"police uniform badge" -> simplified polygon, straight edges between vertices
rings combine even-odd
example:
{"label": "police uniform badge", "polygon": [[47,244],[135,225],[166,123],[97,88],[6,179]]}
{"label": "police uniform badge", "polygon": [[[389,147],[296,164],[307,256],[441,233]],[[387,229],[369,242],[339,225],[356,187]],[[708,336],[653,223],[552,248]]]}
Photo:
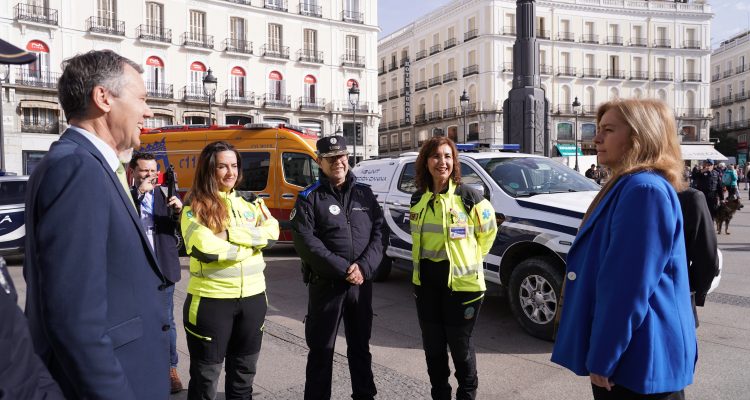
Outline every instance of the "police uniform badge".
{"label": "police uniform badge", "polygon": [[338,215],[341,211],[340,207],[337,205],[331,205],[329,208],[329,212],[334,215]]}

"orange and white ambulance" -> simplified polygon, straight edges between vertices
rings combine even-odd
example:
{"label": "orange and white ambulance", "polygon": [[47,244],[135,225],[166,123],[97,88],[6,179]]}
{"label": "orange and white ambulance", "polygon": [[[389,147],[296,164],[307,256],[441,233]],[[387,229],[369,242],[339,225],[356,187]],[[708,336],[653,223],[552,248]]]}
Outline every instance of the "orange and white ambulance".
{"label": "orange and white ambulance", "polygon": [[288,217],[295,203],[298,192],[314,182],[318,176],[318,166],[315,162],[315,148],[316,136],[306,134],[292,126],[260,124],[213,126],[200,125],[170,126],[154,129],[144,129],[141,135],[141,147],[138,151],[149,151],[155,155],[160,171],[165,171],[167,166],[173,165],[180,188],[179,193],[184,196],[192,184],[199,155],[206,144],[216,141],[225,141],[234,145],[241,155],[242,181],[237,190],[252,191],[262,198],[273,215],[279,221],[281,228],[280,241],[292,241]]}

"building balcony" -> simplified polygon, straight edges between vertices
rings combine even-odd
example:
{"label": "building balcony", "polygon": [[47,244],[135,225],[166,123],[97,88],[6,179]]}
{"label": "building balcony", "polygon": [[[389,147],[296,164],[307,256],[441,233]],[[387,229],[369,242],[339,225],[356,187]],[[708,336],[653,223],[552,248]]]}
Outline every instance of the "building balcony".
{"label": "building balcony", "polygon": [[457,115],[457,108],[455,107],[450,107],[443,110],[443,119],[451,119],[456,117]]}
{"label": "building balcony", "polygon": [[214,49],[214,39],[213,35],[204,35],[191,32],[184,32],[180,38],[180,44],[184,46],[206,49]]}
{"label": "building balcony", "polygon": [[417,61],[426,57],[427,57],[427,50],[421,50],[416,53],[416,59]]}
{"label": "building balcony", "polygon": [[685,73],[683,76],[683,81],[686,82],[700,82],[702,81],[702,77],[700,73]]}
{"label": "building balcony", "polygon": [[553,70],[552,67],[547,65],[542,64],[539,66],[539,70],[540,74],[545,75],[551,75],[553,74]]}
{"label": "building balcony", "polygon": [[630,41],[629,45],[633,47],[647,47],[647,38],[645,37],[632,37]]}
{"label": "building balcony", "polygon": [[734,95],[735,97],[735,101],[738,102],[748,99],[748,92],[742,91],[744,92],[740,92]]}
{"label": "building balcony", "polygon": [[323,51],[316,51],[309,49],[301,49],[297,51],[296,56],[298,61],[303,62],[319,64],[324,64],[324,55]]}
{"label": "building balcony", "polygon": [[414,124],[417,125],[423,124],[427,122],[427,115],[424,113],[420,114],[415,115],[415,119]]}
{"label": "building balcony", "polygon": [[573,115],[573,107],[570,105],[558,105],[557,108],[557,114],[569,115]]}
{"label": "building balcony", "polygon": [[251,106],[255,106],[256,102],[254,93],[243,90],[225,90],[223,102],[227,105]]}
{"label": "building balcony", "polygon": [[547,40],[551,38],[551,32],[548,30],[543,30],[539,29],[538,31],[537,29],[537,37],[540,39],[547,39]]}
{"label": "building balcony", "polygon": [[288,46],[284,46],[272,44],[264,44],[261,48],[261,56],[271,58],[286,60],[290,60],[290,51]]}
{"label": "building balcony", "polygon": [[251,41],[239,40],[240,39],[226,38],[222,43],[222,47],[224,51],[231,53],[236,53],[249,55],[253,55],[253,45]]}
{"label": "building balcony", "polygon": [[428,82],[426,81],[420,81],[415,84],[415,92],[421,91],[422,90],[426,90],[428,87]]}
{"label": "building balcony", "polygon": [[391,90],[388,94],[388,98],[389,100],[393,99],[397,99],[399,96],[399,91],[397,90]]}
{"label": "building balcony", "polygon": [[511,62],[504,62],[502,68],[502,72],[512,73],[513,71],[513,63]]}
{"label": "building balcony", "polygon": [[580,36],[580,42],[582,43],[595,44],[599,44],[599,36],[594,34],[584,34]]}
{"label": "building balcony", "polygon": [[732,103],[733,101],[733,97],[732,95],[728,95],[723,97],[722,96],[721,101],[722,105],[728,105]]}
{"label": "building balcony", "polygon": [[557,70],[557,76],[577,77],[576,76],[576,68],[574,67],[558,67]]}
{"label": "building balcony", "polygon": [[457,74],[454,70],[443,75],[443,83],[447,83],[453,81],[457,81]]}
{"label": "building balcony", "polygon": [[341,65],[345,67],[361,68],[365,68],[365,60],[364,56],[342,55],[341,58]]}
{"label": "building balcony", "polygon": [[146,82],[145,84],[147,92],[147,96],[153,98],[170,99],[170,100],[174,98],[173,88],[173,84],[168,84],[152,82]]}
{"label": "building balcony", "polygon": [[716,81],[720,79],[720,74],[713,74],[711,78],[712,83],[713,82]]}
{"label": "building balcony", "polygon": [[611,45],[615,45],[622,46],[623,44],[623,37],[621,36],[607,36],[606,40],[606,44]]}
{"label": "building balcony", "polygon": [[438,86],[438,85],[442,85],[442,81],[441,76],[437,76],[437,77],[430,78],[428,82],[429,87]]}
{"label": "building balcony", "polygon": [[19,3],[14,8],[14,15],[17,22],[29,22],[39,24],[57,26],[58,24],[58,10],[46,7],[42,7]]}
{"label": "building balcony", "polygon": [[262,98],[263,102],[262,106],[266,108],[280,108],[291,109],[291,96],[278,93],[265,93]]}
{"label": "building balcony", "polygon": [[464,41],[468,41],[478,37],[478,29],[473,29],[464,33]]}
{"label": "building balcony", "polygon": [[171,44],[172,36],[172,30],[170,29],[156,26],[152,26],[144,24],[140,24],[136,29],[136,37],[141,40]]}
{"label": "building balcony", "polygon": [[583,105],[582,108],[582,114],[585,115],[593,115],[595,114],[597,110],[597,106],[595,105]]}
{"label": "building balcony", "polygon": [[738,66],[735,69],[735,73],[738,74],[742,73],[746,71],[750,70],[750,66],[749,64],[746,64]]}
{"label": "building balcony", "polygon": [[601,70],[597,68],[583,68],[581,77],[586,78],[600,78],[601,76]]}
{"label": "building balcony", "polygon": [[118,20],[105,18],[101,18],[94,16],[92,16],[87,19],[86,26],[86,30],[91,33],[95,33],[125,37],[125,22]]}
{"label": "building balcony", "polygon": [[689,118],[701,118],[707,116],[708,113],[706,109],[700,108],[683,108],[678,110],[677,114],[682,117]]}
{"label": "building balcony", "polygon": [[58,134],[60,134],[60,126],[59,122],[55,121],[54,122],[48,121],[29,121],[21,120],[21,132],[28,133]]}
{"label": "building balcony", "polygon": [[[465,113],[466,111],[466,114],[470,115],[478,112],[478,103],[474,102],[475,103],[469,103],[466,108]],[[462,114],[464,113],[464,110],[461,110]]]}
{"label": "building balcony", "polygon": [[722,105],[722,100],[720,99],[712,99],[710,103],[712,108],[718,107]]}
{"label": "building balcony", "polygon": [[247,5],[251,5],[251,0],[223,0],[225,1],[236,4]]}
{"label": "building balcony", "polygon": [[511,25],[512,26],[507,26],[503,27],[502,34],[508,36],[516,36],[516,27]]}
{"label": "building balcony", "polygon": [[[378,127],[378,132],[383,132],[388,130],[387,123],[381,121]],[[382,149],[382,145],[381,148]],[[380,151],[382,152],[382,150]]]}
{"label": "building balcony", "polygon": [[607,73],[606,79],[614,79],[625,80],[626,78],[625,71],[623,70],[608,70]]}
{"label": "building balcony", "polygon": [[325,105],[326,103],[324,98],[312,98],[303,96],[298,99],[298,103],[300,111],[325,111]]}
{"label": "building balcony", "polygon": [[701,41],[695,40],[687,40],[683,41],[683,48],[686,49],[698,49],[698,50],[702,49],[702,45]]}
{"label": "building balcony", "polygon": [[478,66],[477,64],[474,64],[463,68],[463,77],[466,77],[471,75],[475,75],[479,73]]}
{"label": "building balcony", "polygon": [[378,95],[378,103],[382,103],[387,101],[388,99],[388,95],[383,93]]}
{"label": "building balcony", "polygon": [[16,75],[15,82],[16,85],[30,88],[57,89],[58,81],[60,77],[60,73],[30,73],[26,70],[19,70]]}
{"label": "building balcony", "polygon": [[308,4],[304,2],[300,2],[298,9],[300,15],[308,16],[313,17],[322,18],[322,6],[312,4]]}
{"label": "building balcony", "polygon": [[656,72],[655,71],[653,80],[656,81],[672,81],[673,79],[673,74],[670,72]]}
{"label": "building balcony", "polygon": [[430,53],[428,54],[432,55],[440,52],[441,50],[442,52],[442,47],[440,44],[436,44],[430,47]]}
{"label": "building balcony", "polygon": [[341,16],[342,21],[347,22],[360,24],[364,24],[364,13],[347,10],[343,10],[345,11],[342,11]]}
{"label": "building balcony", "polygon": [[384,75],[386,72],[386,70],[384,66],[379,66],[378,69],[378,76]]}
{"label": "building balcony", "polygon": [[575,36],[573,32],[558,32],[557,36],[557,40],[562,41],[574,42],[575,40]]}
{"label": "building balcony", "polygon": [[648,79],[648,71],[632,70],[634,71],[630,71],[630,80],[633,81],[647,81]]}
{"label": "building balcony", "polygon": [[411,121],[408,119],[401,119],[399,122],[400,127],[406,127],[411,125]]}
{"label": "building balcony", "polygon": [[[335,101],[334,106],[338,111],[346,113],[351,113],[355,110],[351,103],[347,100]],[[356,113],[368,113],[375,109],[374,105],[369,102],[360,102],[356,104]]]}
{"label": "building balcony", "polygon": [[454,38],[450,38],[445,41],[443,46],[445,50],[456,46],[457,44],[457,40]]}
{"label": "building balcony", "polygon": [[288,11],[287,0],[265,0],[264,3],[263,8],[279,11],[286,12]]}
{"label": "building balcony", "polygon": [[400,97],[404,97],[406,94],[406,88],[401,88],[399,92]]}
{"label": "building balcony", "polygon": [[389,121],[387,125],[388,129],[391,130],[399,128],[399,121]]}
{"label": "building balcony", "polygon": [[434,111],[427,114],[427,120],[430,121],[434,121],[441,120],[442,118],[442,111]]}
{"label": "building balcony", "polygon": [[658,48],[671,48],[671,40],[669,39],[656,39],[653,44],[653,47]]}
{"label": "building balcony", "polygon": [[398,66],[396,62],[394,61],[389,64],[388,70],[389,72],[394,71],[398,69]]}
{"label": "building balcony", "polygon": [[[184,101],[193,102],[208,103],[209,96],[207,96],[203,90],[203,84],[194,84],[192,85],[187,85],[182,87],[179,94],[179,98]],[[212,101],[215,102],[215,95]]]}
{"label": "building balcony", "polygon": [[405,66],[408,61],[409,63],[409,58],[407,57],[405,57],[400,60],[400,67],[404,67]]}
{"label": "building balcony", "polygon": [[731,70],[724,71],[722,75],[723,78],[726,78],[731,76],[732,74],[732,70],[730,69]]}

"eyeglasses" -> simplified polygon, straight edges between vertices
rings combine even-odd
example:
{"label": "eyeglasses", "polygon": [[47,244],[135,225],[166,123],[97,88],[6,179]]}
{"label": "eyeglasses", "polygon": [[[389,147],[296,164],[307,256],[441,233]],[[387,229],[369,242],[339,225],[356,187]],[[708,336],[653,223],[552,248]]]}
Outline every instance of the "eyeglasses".
{"label": "eyeglasses", "polygon": [[348,154],[341,154],[339,155],[327,157],[322,157],[322,159],[330,163],[333,163],[343,158],[347,158],[348,160]]}

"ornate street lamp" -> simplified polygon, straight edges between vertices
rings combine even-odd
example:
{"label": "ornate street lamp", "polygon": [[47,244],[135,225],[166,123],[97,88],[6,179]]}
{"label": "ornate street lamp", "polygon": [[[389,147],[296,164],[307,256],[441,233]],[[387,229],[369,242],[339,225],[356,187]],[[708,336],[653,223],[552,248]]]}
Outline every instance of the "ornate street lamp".
{"label": "ornate street lamp", "polygon": [[572,107],[575,117],[575,121],[574,138],[575,142],[574,146],[575,154],[575,164],[574,169],[579,172],[578,151],[578,117],[581,107],[581,103],[579,102],[577,97],[575,97],[573,102]]}
{"label": "ornate street lamp", "polygon": [[353,131],[354,142],[353,147],[353,153],[354,153],[351,166],[356,165],[357,147],[357,130],[356,115],[356,111],[359,101],[360,91],[357,84],[353,83],[352,84],[348,91],[349,101],[352,107],[352,111]]}
{"label": "ornate street lamp", "polygon": [[212,101],[217,89],[217,77],[213,76],[211,68],[209,68],[208,73],[204,76],[203,81],[203,87],[204,93],[208,96],[209,108],[209,121],[208,126],[213,125],[212,120]]}
{"label": "ornate street lamp", "polygon": [[462,94],[459,99],[463,118],[463,143],[466,143],[467,139],[467,126],[466,115],[468,111],[469,103],[470,99],[466,92],[465,88]]}

